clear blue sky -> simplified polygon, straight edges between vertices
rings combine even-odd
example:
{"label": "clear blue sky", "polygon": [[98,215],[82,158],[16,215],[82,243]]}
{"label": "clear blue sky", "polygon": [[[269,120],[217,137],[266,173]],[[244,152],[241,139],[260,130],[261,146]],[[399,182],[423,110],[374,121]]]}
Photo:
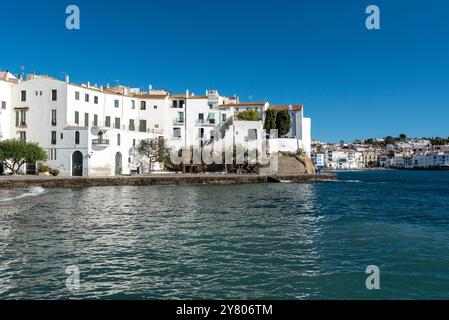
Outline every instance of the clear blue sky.
{"label": "clear blue sky", "polygon": [[[0,68],[20,73],[20,66],[25,66],[25,72],[45,73],[56,77],[67,71],[73,82],[117,83],[143,88],[150,84],[179,94],[187,89],[198,94],[215,87],[224,95],[238,94],[242,100],[256,101],[267,99],[273,104],[305,104],[306,115],[313,118],[313,138],[331,141],[406,133],[410,136],[449,136],[449,1],[445,0],[371,0],[296,0],[162,1],[102,1],[75,1],[1,1]],[[65,30],[65,7],[76,3],[81,9],[81,31]],[[370,4],[379,5],[381,12],[381,31],[368,31],[365,27],[365,8]]]}

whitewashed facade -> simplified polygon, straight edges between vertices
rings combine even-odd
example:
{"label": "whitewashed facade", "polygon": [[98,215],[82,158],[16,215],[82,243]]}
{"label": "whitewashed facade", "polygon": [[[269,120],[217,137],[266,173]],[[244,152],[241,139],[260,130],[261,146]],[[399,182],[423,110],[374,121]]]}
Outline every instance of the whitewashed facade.
{"label": "whitewashed facade", "polygon": [[[240,103],[237,97],[223,97],[215,90],[207,90],[204,96],[198,96],[188,93],[175,95],[163,90],[155,90],[151,88],[146,92],[121,86],[110,88],[103,88],[89,83],[80,85],[70,83],[67,75],[64,81],[46,76],[28,75],[26,80],[4,77],[0,82],[0,99],[2,108],[0,114],[0,139],[18,138],[37,143],[48,153],[48,165],[59,169],[62,176],[110,176],[136,173],[141,166],[135,154],[135,149],[141,140],[164,136],[172,150],[194,147],[199,148],[214,144],[222,139],[235,144],[245,144],[250,147],[255,140],[264,138],[263,121],[246,122],[234,120],[235,113],[254,107],[263,114],[269,106],[269,102],[256,106],[252,103]],[[299,147],[310,155],[311,128],[310,119],[304,118],[302,105],[300,110],[292,111],[292,130],[289,134],[289,141],[281,139],[279,145],[292,145],[295,152]]]}

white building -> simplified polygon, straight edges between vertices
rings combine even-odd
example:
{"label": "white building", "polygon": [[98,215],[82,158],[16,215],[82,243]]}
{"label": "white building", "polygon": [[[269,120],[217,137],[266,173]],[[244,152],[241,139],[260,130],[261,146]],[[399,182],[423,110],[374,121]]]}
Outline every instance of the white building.
{"label": "white building", "polygon": [[[1,139],[17,138],[37,143],[48,153],[48,165],[59,169],[62,176],[109,176],[135,173],[139,169],[141,164],[135,156],[135,149],[141,140],[164,136],[172,150],[194,147],[201,148],[224,138],[235,144],[245,144],[251,146],[258,139],[264,138],[262,121],[247,122],[234,120],[235,114],[249,108],[254,108],[263,114],[269,107],[269,103],[240,103],[237,97],[223,97],[215,90],[208,90],[204,96],[197,96],[188,92],[184,94],[171,94],[164,90],[153,90],[151,86],[147,92],[121,86],[104,88],[89,83],[78,85],[69,82],[68,75],[64,81],[46,76],[28,75],[26,80],[18,79],[8,73],[0,73],[0,99],[1,103],[0,126]],[[271,141],[290,151],[302,149],[310,155],[311,127],[311,120],[303,117],[303,106],[287,106],[292,113],[292,127],[289,138]]]}
{"label": "white building", "polygon": [[362,169],[366,167],[364,163],[363,156],[361,152],[354,151],[349,149],[347,150],[325,150],[325,166],[330,169],[341,170]]}
{"label": "white building", "polygon": [[323,153],[312,153],[311,155],[311,159],[314,164],[318,167],[322,168],[325,167],[325,154]]}

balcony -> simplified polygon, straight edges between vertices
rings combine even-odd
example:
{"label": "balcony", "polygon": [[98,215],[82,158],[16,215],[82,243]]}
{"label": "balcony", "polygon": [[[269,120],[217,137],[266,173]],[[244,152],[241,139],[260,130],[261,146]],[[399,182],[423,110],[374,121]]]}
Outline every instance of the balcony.
{"label": "balcony", "polygon": [[197,120],[196,123],[196,125],[201,126],[215,126],[215,120],[212,124],[209,120]]}
{"label": "balcony", "polygon": [[93,139],[92,142],[93,145],[101,147],[106,147],[110,145],[110,141],[107,139]]}
{"label": "balcony", "polygon": [[173,125],[177,126],[181,126],[185,125],[185,123],[184,119],[176,119],[173,121]]}

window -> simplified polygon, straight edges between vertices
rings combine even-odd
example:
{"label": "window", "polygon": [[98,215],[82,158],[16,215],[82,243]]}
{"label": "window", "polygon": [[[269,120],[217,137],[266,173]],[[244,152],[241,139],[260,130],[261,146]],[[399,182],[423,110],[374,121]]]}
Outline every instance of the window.
{"label": "window", "polygon": [[98,98],[99,100],[98,96],[94,96],[94,104],[98,104],[98,100],[99,102]]}
{"label": "window", "polygon": [[198,115],[198,119],[201,124],[204,120],[204,115],[205,114],[201,113]]}
{"label": "window", "polygon": [[26,141],[26,132],[24,131],[22,131],[18,134],[20,134],[20,140],[22,141]]}
{"label": "window", "polygon": [[56,160],[57,156],[56,158],[56,153],[57,149],[50,149],[50,160]]}
{"label": "window", "polygon": [[157,110],[158,108],[158,106],[156,105],[154,105],[154,109]]}
{"label": "window", "polygon": [[159,124],[156,124],[154,125],[155,129],[159,129]]}
{"label": "window", "polygon": [[90,114],[86,113],[84,115],[84,125],[85,127],[89,127],[89,115]]}
{"label": "window", "polygon": [[115,118],[114,128],[116,129],[120,129],[121,128],[120,124],[121,126],[120,122],[120,118]]}
{"label": "window", "polygon": [[227,120],[227,115],[226,114],[222,114],[222,122],[226,122]]}
{"label": "window", "polygon": [[51,113],[51,126],[56,126],[57,124],[57,110],[52,110]]}
{"label": "window", "polygon": [[133,147],[137,146],[136,145],[136,139],[133,139]]}
{"label": "window", "polygon": [[21,102],[25,102],[26,100],[26,91],[22,90],[21,93]]}
{"label": "window", "polygon": [[119,108],[119,100],[114,100],[114,106],[115,108]]}
{"label": "window", "polygon": [[79,145],[80,143],[80,133],[81,132],[77,131],[75,133],[75,145]]}
{"label": "window", "polygon": [[173,128],[173,137],[179,139],[177,138],[181,138],[181,128]]}
{"label": "window", "polygon": [[173,100],[172,105],[173,108],[177,108],[178,104],[177,105],[177,100]]}
{"label": "window", "polygon": [[129,122],[129,130],[131,131],[135,131],[135,123],[133,119],[130,119]]}
{"label": "window", "polygon": [[111,118],[110,116],[106,116],[105,121],[105,126],[110,128],[111,126]]}
{"label": "window", "polygon": [[56,143],[57,132],[56,131],[52,131],[51,134],[51,143],[52,145],[56,145],[57,141]]}
{"label": "window", "polygon": [[141,105],[140,109],[142,110],[146,110],[146,101],[141,101]]}
{"label": "window", "polygon": [[85,94],[85,102],[89,102],[89,94]]}
{"label": "window", "polygon": [[22,126],[26,126],[26,111],[22,110],[18,111],[16,111],[16,127]]}
{"label": "window", "polygon": [[26,126],[26,111],[22,111],[24,110],[20,111],[20,123],[22,126]]}
{"label": "window", "polygon": [[185,103],[185,101],[184,100],[180,100],[179,103],[179,108],[183,108]]}
{"label": "window", "polygon": [[79,102],[80,98],[80,92],[79,91],[75,91],[75,100],[78,100]]}
{"label": "window", "polygon": [[57,90],[52,90],[52,101],[57,101]]}
{"label": "window", "polygon": [[6,108],[6,101],[2,101],[1,103],[1,107],[4,111]]}
{"label": "window", "polygon": [[135,107],[135,100],[131,100],[131,107],[134,111]]}
{"label": "window", "polygon": [[119,134],[117,134],[117,145],[120,146],[121,144],[121,135]]}
{"label": "window", "polygon": [[215,124],[215,113],[210,113],[209,116],[209,123],[211,124]]}
{"label": "window", "polygon": [[37,91],[35,91],[35,96],[38,96],[39,94],[39,92]]}
{"label": "window", "polygon": [[93,124],[96,128],[98,125],[98,115],[96,114],[94,114],[94,122]]}
{"label": "window", "polygon": [[184,112],[178,112],[178,123],[182,123],[180,124],[184,123]]}
{"label": "window", "polygon": [[78,125],[79,125],[79,112],[77,111],[75,111],[75,124]]}
{"label": "window", "polygon": [[63,140],[63,136],[64,137],[62,132],[60,135],[60,139]]}
{"label": "window", "polygon": [[142,132],[147,132],[147,124],[146,120],[140,120],[139,123],[139,131]]}
{"label": "window", "polygon": [[249,129],[248,132],[248,140],[257,140],[257,129]]}

